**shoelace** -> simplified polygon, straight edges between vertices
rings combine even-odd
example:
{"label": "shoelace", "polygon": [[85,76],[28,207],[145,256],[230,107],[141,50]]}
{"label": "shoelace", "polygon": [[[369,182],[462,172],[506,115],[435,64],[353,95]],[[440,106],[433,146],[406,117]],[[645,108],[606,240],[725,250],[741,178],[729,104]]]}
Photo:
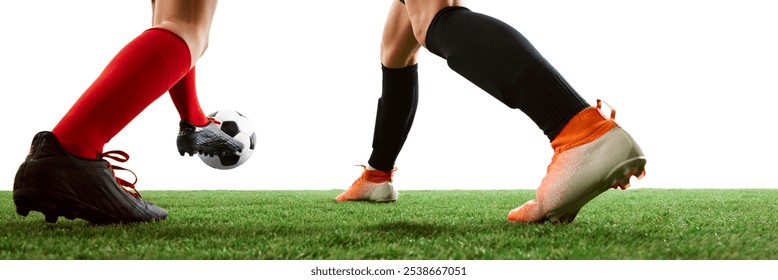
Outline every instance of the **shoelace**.
{"label": "shoelace", "polygon": [[217,125],[220,125],[221,123],[221,121],[217,120],[218,119],[211,117],[206,118],[211,122]]}
{"label": "shoelace", "polygon": [[[111,169],[113,178],[116,178],[117,183],[121,186],[124,191],[135,197],[141,198],[142,197],[139,191],[136,190],[135,185],[137,182],[137,176],[134,172],[130,170],[120,166],[114,165],[108,162],[107,167]],[[129,156],[126,152],[118,150],[113,150],[100,154],[104,158],[109,158],[118,162],[128,162]],[[123,179],[116,177],[115,172],[117,170],[128,171],[133,175],[134,179],[132,183]]]}

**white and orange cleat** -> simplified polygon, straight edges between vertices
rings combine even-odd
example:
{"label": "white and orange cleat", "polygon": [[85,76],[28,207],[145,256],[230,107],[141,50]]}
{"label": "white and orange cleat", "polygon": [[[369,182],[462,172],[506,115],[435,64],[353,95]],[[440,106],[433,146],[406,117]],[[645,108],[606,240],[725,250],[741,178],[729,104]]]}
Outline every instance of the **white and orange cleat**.
{"label": "white and orange cleat", "polygon": [[392,177],[394,170],[388,172],[380,170],[370,169],[363,165],[361,165],[364,169],[362,175],[345,191],[336,197],[335,201],[339,202],[354,201],[390,202],[396,201],[398,197],[398,194],[393,187],[392,181]]}
{"label": "white and orange cleat", "polygon": [[571,223],[583,206],[598,195],[611,188],[619,188],[623,190],[629,187],[630,178],[634,176],[640,179],[645,175],[646,159],[641,149],[630,135],[615,123],[615,110],[611,109],[610,119],[601,114],[601,101],[597,99],[597,106],[585,109],[573,117],[551,143],[555,152],[546,174],[536,192],[537,198],[532,200],[509,212],[508,217],[509,222],[536,223],[550,222],[555,223]]}

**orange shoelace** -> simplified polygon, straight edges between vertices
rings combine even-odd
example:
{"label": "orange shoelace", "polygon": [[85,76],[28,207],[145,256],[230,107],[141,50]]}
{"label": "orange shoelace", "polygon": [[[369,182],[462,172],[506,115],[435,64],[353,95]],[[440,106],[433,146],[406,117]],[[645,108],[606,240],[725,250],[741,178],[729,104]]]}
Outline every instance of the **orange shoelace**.
{"label": "orange shoelace", "polygon": [[[116,178],[117,183],[121,186],[123,190],[133,196],[138,198],[142,197],[139,191],[136,190],[135,185],[137,182],[137,175],[132,171],[123,167],[107,163],[107,167],[111,169],[113,178]],[[129,156],[126,152],[118,150],[113,150],[100,154],[104,158],[109,158],[118,162],[128,162]],[[115,172],[116,170],[125,171],[129,171],[133,176],[135,180],[131,183],[123,179],[116,177]]]}

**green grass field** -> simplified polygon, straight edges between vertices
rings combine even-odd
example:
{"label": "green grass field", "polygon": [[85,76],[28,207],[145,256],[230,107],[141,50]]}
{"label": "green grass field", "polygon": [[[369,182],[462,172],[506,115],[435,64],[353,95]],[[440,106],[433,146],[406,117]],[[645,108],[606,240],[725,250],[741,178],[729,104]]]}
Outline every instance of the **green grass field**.
{"label": "green grass field", "polygon": [[574,223],[565,225],[529,225],[508,223],[505,219],[508,211],[534,196],[533,190],[505,191],[402,191],[398,202],[385,204],[363,203],[336,204],[331,200],[340,191],[145,191],[143,196],[170,211],[169,220],[156,223],[112,226],[92,226],[81,220],[60,219],[55,225],[45,224],[42,214],[35,212],[24,218],[16,214],[10,191],[0,192],[0,259],[129,259],[159,259],[339,260],[354,259],[377,260],[389,259],[468,260],[539,260],[560,259],[583,260],[777,260],[778,253],[778,190],[701,190],[631,189],[627,191],[608,191],[585,206]]}

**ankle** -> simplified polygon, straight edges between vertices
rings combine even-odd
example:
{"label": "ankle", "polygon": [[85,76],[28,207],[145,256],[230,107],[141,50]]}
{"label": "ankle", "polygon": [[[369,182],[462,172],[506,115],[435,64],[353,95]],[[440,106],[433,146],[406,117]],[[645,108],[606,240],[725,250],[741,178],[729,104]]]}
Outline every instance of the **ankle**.
{"label": "ankle", "polygon": [[388,171],[379,170],[371,167],[369,165],[365,167],[364,176],[365,180],[370,181],[368,182],[376,183],[391,182],[394,170]]}
{"label": "ankle", "polygon": [[552,149],[557,153],[588,143],[598,138],[614,128],[618,126],[613,119],[606,119],[597,107],[590,107],[583,110],[571,118],[551,143]]}

